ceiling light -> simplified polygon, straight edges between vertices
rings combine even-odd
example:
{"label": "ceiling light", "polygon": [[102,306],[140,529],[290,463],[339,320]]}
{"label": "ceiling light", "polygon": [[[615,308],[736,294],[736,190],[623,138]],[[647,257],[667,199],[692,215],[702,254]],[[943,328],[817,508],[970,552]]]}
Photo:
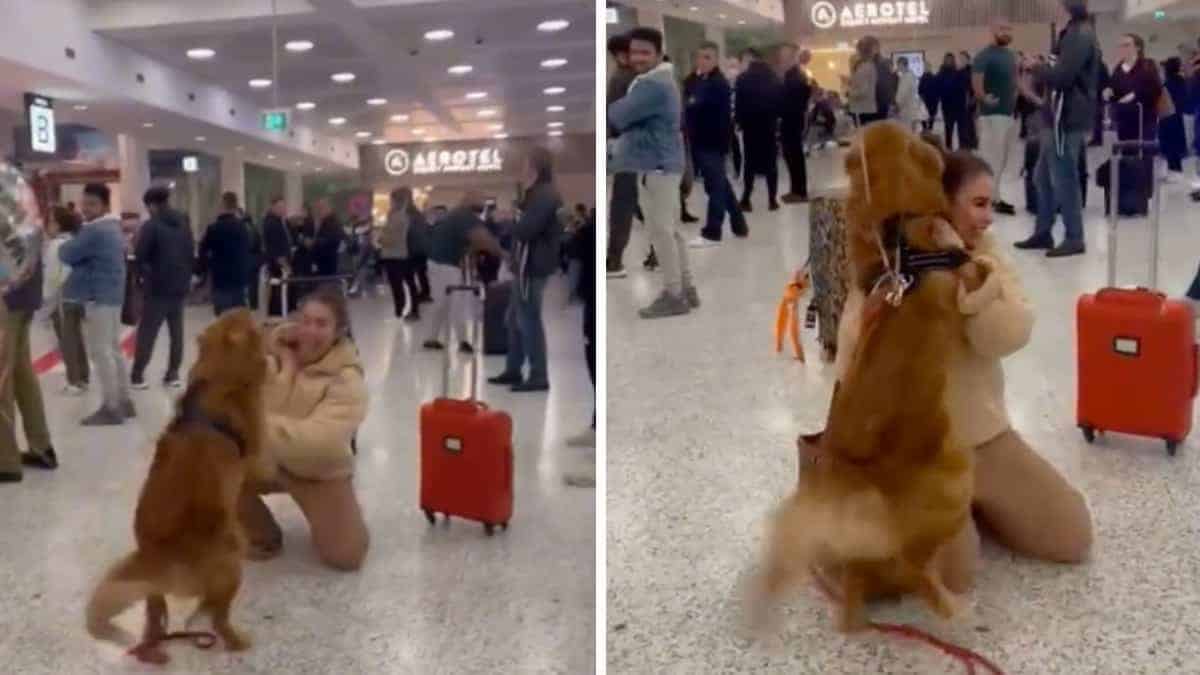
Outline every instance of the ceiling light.
{"label": "ceiling light", "polygon": [[367,105],[372,106],[377,106],[384,105],[389,101],[385,98],[371,98],[366,101]]}
{"label": "ceiling light", "polygon": [[202,136],[198,136],[194,138],[196,142],[206,142],[206,137]]}
{"label": "ceiling light", "polygon": [[694,12],[699,10],[699,8],[695,6],[691,6],[690,5],[689,10]]}
{"label": "ceiling light", "polygon": [[546,112],[554,113],[563,112],[565,109],[565,107],[561,105],[551,105],[546,108]]}
{"label": "ceiling light", "polygon": [[371,135],[371,133],[366,131],[359,131],[354,134],[358,138],[369,138]]}
{"label": "ceiling light", "polygon": [[425,143],[430,143],[437,142],[438,139],[435,137],[430,137],[425,139],[424,140]]}
{"label": "ceiling light", "polygon": [[248,84],[251,88],[260,89],[270,87],[272,84],[272,80],[264,78],[257,78],[255,79],[251,79]]}
{"label": "ceiling light", "polygon": [[745,25],[746,23],[746,22],[743,18],[742,20],[738,20],[738,25]]}
{"label": "ceiling light", "polygon": [[302,167],[303,165],[304,164],[300,161],[298,161],[294,164],[298,167]]}
{"label": "ceiling light", "polygon": [[424,135],[427,131],[423,128],[415,128],[411,130],[414,135]]}
{"label": "ceiling light", "polygon": [[390,121],[400,123],[409,121],[410,117],[408,114],[395,114],[390,117]]}
{"label": "ceiling light", "polygon": [[552,121],[547,123],[547,127],[552,128],[557,128],[561,127],[565,124],[560,121]]}
{"label": "ceiling light", "polygon": [[548,135],[552,137],[562,136],[563,134],[563,130],[559,130],[555,129],[557,130],[552,130],[548,132]]}
{"label": "ceiling light", "polygon": [[88,106],[83,104],[79,104],[74,106],[74,110],[79,111],[84,111],[88,110]]}
{"label": "ceiling light", "polygon": [[561,86],[555,86],[544,89],[544,94],[549,95],[559,95],[565,92],[565,88]]}
{"label": "ceiling light", "polygon": [[152,128],[155,126],[153,122],[144,122],[142,125],[143,128]]}
{"label": "ceiling light", "polygon": [[475,92],[470,92],[465,95],[466,100],[477,100],[486,98],[488,96],[487,92],[477,91]]}
{"label": "ceiling light", "polygon": [[275,160],[276,158],[276,156],[272,154],[269,154],[265,157],[269,160]]}
{"label": "ceiling light", "polygon": [[482,118],[494,117],[498,112],[494,109],[482,109],[477,112],[477,115]]}
{"label": "ceiling light", "polygon": [[727,18],[727,15],[722,13],[717,16],[722,20]]}
{"label": "ceiling light", "polygon": [[195,48],[187,50],[186,54],[190,59],[197,60],[205,60],[212,59],[215,55],[215,50],[208,48]]}
{"label": "ceiling light", "polygon": [[473,66],[464,64],[455,65],[448,68],[448,72],[453,75],[465,75],[471,73],[473,70]]}
{"label": "ceiling light", "polygon": [[296,108],[300,110],[305,110],[305,111],[314,109],[316,106],[315,102],[307,101],[296,103]]}
{"label": "ceiling light", "polygon": [[350,72],[341,72],[331,75],[331,79],[335,82],[344,84],[345,83],[353,82],[356,78],[355,74]]}
{"label": "ceiling light", "polygon": [[443,41],[454,37],[455,33],[449,29],[435,29],[426,32],[423,37],[429,41]]}
{"label": "ceiling light", "polygon": [[569,62],[564,58],[550,58],[542,61],[540,65],[544,69],[555,69],[564,66]]}
{"label": "ceiling light", "polygon": [[242,146],[238,145],[240,146],[236,146],[235,150],[239,152],[240,152],[244,150],[244,146]]}
{"label": "ceiling light", "polygon": [[388,142],[384,139],[376,139],[371,141],[371,144],[377,146],[386,144]]}
{"label": "ceiling light", "polygon": [[500,140],[506,139],[510,136],[506,133],[497,133],[495,134],[494,134],[493,138]]}
{"label": "ceiling light", "polygon": [[313,42],[306,40],[293,40],[295,41],[290,41],[285,44],[285,49],[290,52],[299,53],[310,51],[314,46]]}
{"label": "ceiling light", "polygon": [[570,25],[570,22],[564,19],[555,19],[544,21],[538,24],[537,29],[542,32],[553,32],[560,31],[566,28]]}
{"label": "ceiling light", "polygon": [[340,126],[345,124],[347,120],[343,117],[335,117],[328,120],[329,124],[336,126]]}
{"label": "ceiling light", "polygon": [[504,125],[500,123],[490,124],[488,128],[491,131],[501,131],[504,129]]}

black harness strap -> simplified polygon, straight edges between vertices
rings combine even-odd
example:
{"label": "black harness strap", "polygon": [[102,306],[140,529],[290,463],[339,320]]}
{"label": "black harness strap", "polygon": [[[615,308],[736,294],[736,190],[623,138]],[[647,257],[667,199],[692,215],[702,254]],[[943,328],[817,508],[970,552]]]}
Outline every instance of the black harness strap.
{"label": "black harness strap", "polygon": [[922,275],[926,272],[938,270],[954,270],[969,262],[970,256],[965,250],[955,249],[936,251],[927,251],[910,247],[899,225],[906,219],[917,217],[914,214],[895,214],[883,223],[884,234],[883,241],[885,250],[889,253],[898,250],[898,260],[894,262],[901,277],[910,282],[905,291],[906,295],[918,286]]}
{"label": "black harness strap", "polygon": [[195,381],[179,400],[177,414],[171,424],[171,430],[177,430],[188,425],[195,425],[209,428],[231,439],[238,448],[239,456],[246,456],[245,440],[226,421],[214,419],[203,410],[199,402],[200,395],[207,383],[203,381]]}

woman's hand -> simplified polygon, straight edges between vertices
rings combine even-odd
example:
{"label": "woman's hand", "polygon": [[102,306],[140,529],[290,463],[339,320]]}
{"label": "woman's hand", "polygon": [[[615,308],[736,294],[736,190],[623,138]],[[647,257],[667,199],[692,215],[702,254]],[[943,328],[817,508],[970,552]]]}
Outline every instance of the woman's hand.
{"label": "woman's hand", "polygon": [[1102,93],[1102,99],[1107,102],[1112,100],[1114,93],[1111,88],[1105,88]]}
{"label": "woman's hand", "polygon": [[1136,97],[1135,93],[1131,92],[1125,96],[1120,99],[1120,103],[1126,104],[1134,102]]}

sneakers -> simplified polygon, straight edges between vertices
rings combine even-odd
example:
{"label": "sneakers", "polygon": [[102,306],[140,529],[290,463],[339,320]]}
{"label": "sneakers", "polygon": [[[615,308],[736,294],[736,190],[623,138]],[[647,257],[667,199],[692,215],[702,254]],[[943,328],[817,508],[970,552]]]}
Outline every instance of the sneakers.
{"label": "sneakers", "polygon": [[594,448],[596,445],[596,431],[593,427],[588,429],[574,436],[568,438],[566,441],[567,446],[575,448]]}
{"label": "sneakers", "polygon": [[997,214],[1011,216],[1016,214],[1016,210],[1014,206],[1001,200],[999,200],[993,203],[993,209]]}
{"label": "sneakers", "polygon": [[86,388],[76,385],[67,383],[61,391],[62,395],[75,397],[82,396],[88,392]]}
{"label": "sneakers", "polygon": [[652,319],[683,315],[690,313],[690,308],[686,300],[681,297],[664,290],[649,306],[638,311],[639,316],[644,319]]}
{"label": "sneakers", "polygon": [[720,246],[721,242],[720,240],[716,240],[710,239],[702,235],[696,237],[689,242],[689,247],[699,249],[710,248]]}
{"label": "sneakers", "polygon": [[625,278],[629,275],[626,269],[623,265],[618,267],[609,267],[607,271],[607,278],[612,279],[620,279]]}
{"label": "sneakers", "polygon": [[489,384],[504,386],[510,386],[518,384],[523,381],[521,374],[504,372],[499,375],[488,379]]}
{"label": "sneakers", "polygon": [[782,196],[780,200],[785,204],[795,204],[806,203],[810,200],[806,195],[794,193],[789,193]]}
{"label": "sneakers", "polygon": [[681,221],[687,224],[699,222],[699,218],[684,210],[681,215]]}
{"label": "sneakers", "polygon": [[698,309],[701,305],[701,301],[697,290],[695,286],[689,285],[684,288],[683,298],[690,309]]}
{"label": "sneakers", "polygon": [[132,379],[130,385],[133,390],[142,391],[149,390],[149,385],[143,380],[145,379]]}
{"label": "sneakers", "polygon": [[18,483],[23,481],[23,475],[21,471],[2,471],[0,474],[0,483]]}
{"label": "sneakers", "polygon": [[1049,250],[1054,248],[1054,243],[1052,238],[1048,237],[1041,237],[1034,235],[1025,240],[1014,243],[1015,248],[1023,250]]}
{"label": "sneakers", "polygon": [[113,411],[103,407],[102,406],[99,410],[81,421],[81,425],[86,427],[105,426],[119,426],[124,424],[126,417],[120,412]]}
{"label": "sneakers", "polygon": [[421,318],[418,312],[411,312],[405,316],[403,320],[409,323],[414,323],[419,322]]}
{"label": "sneakers", "polygon": [[459,353],[466,355],[473,355],[475,351],[472,345],[468,342],[462,341],[459,346]]}
{"label": "sneakers", "polygon": [[185,388],[184,382],[176,376],[164,380],[164,386],[169,389],[177,390]]}
{"label": "sneakers", "polygon": [[1080,241],[1064,241],[1058,246],[1046,252],[1046,257],[1051,258],[1055,258],[1066,257],[1084,254],[1086,250],[1084,243]]}
{"label": "sneakers", "polygon": [[437,340],[431,339],[425,341],[422,346],[424,350],[439,351],[445,349],[444,344]]}
{"label": "sneakers", "polygon": [[513,385],[511,391],[515,393],[523,393],[542,392],[549,391],[550,387],[548,382],[523,381]]}
{"label": "sneakers", "polygon": [[772,212],[778,211],[780,208],[780,204],[777,202],[771,202],[768,207],[768,210]]}

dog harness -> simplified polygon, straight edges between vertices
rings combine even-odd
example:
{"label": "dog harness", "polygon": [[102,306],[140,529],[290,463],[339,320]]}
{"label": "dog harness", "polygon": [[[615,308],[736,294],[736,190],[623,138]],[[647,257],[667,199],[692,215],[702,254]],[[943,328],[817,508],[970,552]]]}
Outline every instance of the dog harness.
{"label": "dog harness", "polygon": [[[969,261],[971,256],[963,249],[937,251],[927,251],[910,246],[900,227],[905,219],[917,217],[913,214],[900,213],[888,218],[883,224],[884,236],[876,239],[883,257],[884,272],[876,279],[872,292],[884,289],[886,301],[893,306],[898,306],[904,297],[918,286],[921,276],[926,272],[938,270],[955,270]],[[889,248],[894,249],[893,257],[886,252]]]}
{"label": "dog harness", "polygon": [[205,427],[225,436],[234,442],[238,449],[239,456],[245,457],[247,448],[244,438],[225,421],[215,419],[204,411],[201,406],[199,400],[200,395],[208,384],[204,380],[198,380],[190,385],[188,389],[179,401],[177,414],[169,427],[170,431],[177,431],[186,426],[192,425]]}

